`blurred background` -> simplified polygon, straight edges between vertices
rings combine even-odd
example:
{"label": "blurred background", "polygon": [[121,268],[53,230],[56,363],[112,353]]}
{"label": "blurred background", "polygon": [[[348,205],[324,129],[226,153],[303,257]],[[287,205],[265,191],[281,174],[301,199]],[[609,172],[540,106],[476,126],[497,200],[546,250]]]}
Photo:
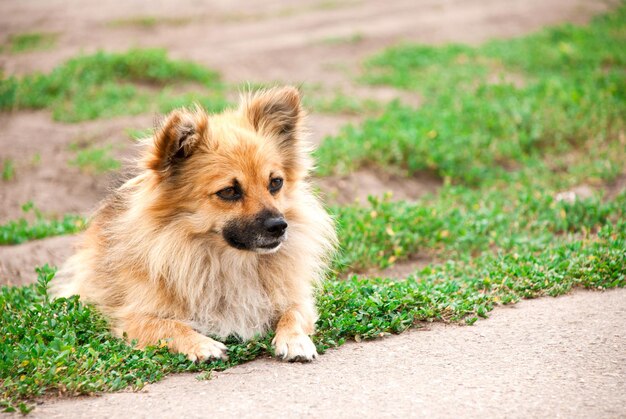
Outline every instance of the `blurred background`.
{"label": "blurred background", "polygon": [[[623,141],[623,106],[613,106],[623,98],[623,4],[613,0],[418,0],[378,1],[359,0],[247,1],[92,1],[0,1],[0,110],[0,169],[0,223],[4,226],[0,260],[0,282],[18,284],[34,280],[33,266],[48,262],[56,266],[68,256],[87,215],[115,182],[116,174],[136,152],[135,139],[150,135],[155,116],[197,101],[213,112],[235,103],[239,90],[278,84],[294,84],[301,87],[309,113],[310,140],[319,146],[317,179],[329,205],[349,220],[341,208],[351,204],[374,214],[366,196],[386,197],[387,201],[446,207],[465,198],[445,198],[439,191],[452,186],[498,190],[529,183],[525,168],[539,174],[529,188],[540,189],[558,199],[617,195],[623,183],[620,145]],[[410,231],[412,223],[384,222],[378,248],[363,250],[363,232],[344,231],[346,256],[338,262],[337,272],[373,272],[400,277],[461,250],[449,245],[465,233],[448,225],[444,215],[429,231]],[[465,237],[472,244],[461,251],[471,253],[496,244]],[[593,16],[610,12],[613,20],[587,28]],[[461,204],[470,209],[482,205],[483,192]],[[514,173],[504,186],[495,183]],[[577,97],[595,98],[592,103],[581,102]],[[408,229],[404,238],[398,238],[397,230]],[[600,141],[603,147],[590,146],[589,140]],[[552,106],[555,112],[545,115],[541,112]]]}

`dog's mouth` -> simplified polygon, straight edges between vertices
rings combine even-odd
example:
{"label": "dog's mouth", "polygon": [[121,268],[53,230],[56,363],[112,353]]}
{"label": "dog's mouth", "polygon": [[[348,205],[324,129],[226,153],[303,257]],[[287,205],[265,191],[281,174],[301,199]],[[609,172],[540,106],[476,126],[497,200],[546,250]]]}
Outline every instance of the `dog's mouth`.
{"label": "dog's mouth", "polygon": [[227,244],[239,250],[250,251],[264,254],[276,252],[286,240],[287,236],[287,223],[282,215],[272,213],[265,211],[250,219],[237,219],[227,223],[222,230],[222,235]]}
{"label": "dog's mouth", "polygon": [[228,241],[231,246],[237,249],[251,251],[263,254],[273,253],[277,251],[283,243],[283,241],[277,241],[269,243],[257,244],[248,244],[232,239]]}
{"label": "dog's mouth", "polygon": [[254,249],[257,253],[265,254],[274,253],[278,251],[282,245],[283,241],[278,241],[276,242],[264,245],[258,246]]}
{"label": "dog's mouth", "polygon": [[226,237],[226,240],[229,245],[237,249],[242,250],[249,250],[248,244],[233,237]]}
{"label": "dog's mouth", "polygon": [[276,248],[282,244],[282,242],[281,241],[278,241],[271,243],[257,246],[257,248],[262,249],[268,249],[270,250]]}
{"label": "dog's mouth", "polygon": [[277,252],[282,245],[284,241],[284,236],[280,240],[276,240],[268,243],[264,241],[259,242],[257,241],[252,241],[248,242],[244,241],[232,236],[226,236],[225,238],[227,243],[232,247],[238,249],[238,250],[251,251],[264,254]]}

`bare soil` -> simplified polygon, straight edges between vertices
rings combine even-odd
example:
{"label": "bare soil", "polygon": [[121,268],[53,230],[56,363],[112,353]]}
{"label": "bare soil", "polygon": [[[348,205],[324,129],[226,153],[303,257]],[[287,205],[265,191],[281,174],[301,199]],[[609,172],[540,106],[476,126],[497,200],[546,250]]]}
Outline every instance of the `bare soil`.
{"label": "bare soil", "polygon": [[0,137],[1,160],[10,159],[15,162],[15,179],[0,183],[0,223],[22,216],[21,205],[28,201],[33,201],[38,208],[52,216],[68,213],[89,213],[115,183],[116,174],[97,175],[83,171],[69,162],[77,156],[69,145],[76,144],[80,146],[98,146],[111,145],[113,154],[121,160],[130,159],[136,146],[124,131],[129,128],[150,128],[152,124],[152,115],[142,115],[134,117],[124,117],[103,121],[91,121],[75,124],[66,124],[52,121],[48,111],[21,111],[12,113],[0,113],[0,123],[3,128]]}
{"label": "bare soil", "polygon": [[428,193],[434,194],[442,184],[441,180],[433,175],[426,175],[419,177],[407,178],[387,173],[374,169],[362,169],[344,176],[333,176],[319,179],[317,183],[323,192],[327,203],[344,205],[349,204],[367,204],[368,195],[384,197],[393,201],[412,201]]}
{"label": "bare soil", "polygon": [[148,387],[139,393],[117,393],[94,397],[46,402],[34,411],[33,418],[68,418],[241,417],[245,418],[308,417],[350,418],[375,417],[483,418],[488,417],[526,418],[530,417],[613,418],[626,416],[626,314],[626,289],[618,289],[605,292],[579,292],[554,299],[549,297],[521,302],[513,306],[496,308],[487,321],[481,321],[470,327],[436,324],[372,342],[349,343],[320,357],[312,364],[289,364],[270,359],[262,359],[215,374],[210,381],[198,381],[195,374],[176,375]]}
{"label": "bare soil", "polygon": [[75,246],[78,242],[80,235],[69,235],[65,236],[52,237],[41,240],[32,241],[19,245],[2,247],[2,254],[0,258],[0,270],[5,280],[0,282],[3,285],[9,285],[13,286],[24,285],[35,282],[37,278],[35,267],[42,266],[47,263],[51,266],[59,266],[68,258],[73,254]]}
{"label": "bare soil", "polygon": [[611,199],[615,198],[619,194],[626,189],[626,173],[623,173],[617,177],[614,181],[607,185],[606,192],[606,198]]}

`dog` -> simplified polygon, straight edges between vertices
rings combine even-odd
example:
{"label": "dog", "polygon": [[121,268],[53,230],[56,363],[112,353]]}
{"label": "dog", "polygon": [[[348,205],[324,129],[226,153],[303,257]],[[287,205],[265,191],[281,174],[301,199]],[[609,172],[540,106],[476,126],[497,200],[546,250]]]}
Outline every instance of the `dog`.
{"label": "dog", "polygon": [[61,297],[79,295],[83,302],[95,305],[109,320],[113,334],[135,342],[141,348],[166,341],[170,351],[186,355],[189,360],[227,359],[227,347],[217,340],[232,336],[245,340],[276,330],[272,343],[276,356],[287,361],[311,361],[318,355],[311,339],[317,318],[314,294],[315,285],[323,278],[337,241],[333,221],[311,189],[309,178],[312,162],[302,126],[304,117],[299,90],[286,86],[244,95],[238,108],[211,116],[198,107],[172,111],[147,141],[137,164],[137,173],[102,202],[92,217],[81,244],[53,281],[52,294]]}

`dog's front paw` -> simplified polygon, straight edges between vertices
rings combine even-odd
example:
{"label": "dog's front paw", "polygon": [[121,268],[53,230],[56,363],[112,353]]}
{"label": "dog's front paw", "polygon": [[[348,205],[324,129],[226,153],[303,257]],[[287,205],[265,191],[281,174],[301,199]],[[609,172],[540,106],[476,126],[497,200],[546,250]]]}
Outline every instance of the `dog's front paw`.
{"label": "dog's front paw", "polygon": [[305,334],[282,334],[278,333],[272,342],[275,348],[275,353],[277,357],[283,360],[293,362],[309,362],[317,357],[317,353],[316,348],[309,336]]}
{"label": "dog's front paw", "polygon": [[198,361],[204,361],[212,359],[219,359],[226,360],[228,359],[227,352],[227,347],[222,343],[198,333],[196,333],[185,345],[181,345],[177,348],[179,353],[180,352],[186,355],[189,360],[193,362]]}

